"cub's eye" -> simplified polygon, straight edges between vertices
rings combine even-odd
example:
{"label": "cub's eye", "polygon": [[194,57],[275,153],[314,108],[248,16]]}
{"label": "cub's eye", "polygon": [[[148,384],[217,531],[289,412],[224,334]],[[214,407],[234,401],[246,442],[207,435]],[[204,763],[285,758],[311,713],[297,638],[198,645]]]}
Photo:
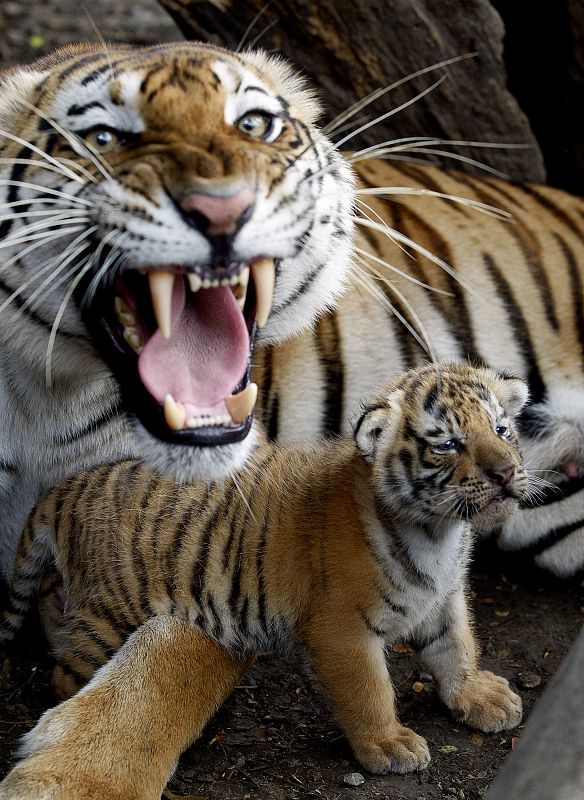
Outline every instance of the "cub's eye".
{"label": "cub's eye", "polygon": [[279,133],[277,122],[277,117],[267,112],[261,111],[251,111],[239,118],[235,124],[239,131],[256,140],[273,141]]}
{"label": "cub's eye", "polygon": [[507,438],[510,434],[509,428],[506,426],[500,425],[495,428],[495,432],[500,436],[504,438]]}
{"label": "cub's eye", "polygon": [[109,129],[97,129],[87,133],[84,138],[87,143],[95,150],[101,154],[110,152],[123,143],[123,138],[121,134]]}
{"label": "cub's eye", "polygon": [[454,439],[450,439],[445,442],[438,444],[433,447],[434,451],[438,453],[445,453],[460,449],[458,440]]}

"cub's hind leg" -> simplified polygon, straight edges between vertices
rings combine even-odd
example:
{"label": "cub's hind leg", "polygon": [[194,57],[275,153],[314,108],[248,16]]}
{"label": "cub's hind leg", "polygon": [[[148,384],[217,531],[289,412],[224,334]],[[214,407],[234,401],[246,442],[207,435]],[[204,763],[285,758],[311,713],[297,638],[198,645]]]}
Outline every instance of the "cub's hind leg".
{"label": "cub's hind leg", "polygon": [[356,759],[370,772],[381,774],[391,771],[401,773],[424,769],[431,760],[426,741],[410,729],[400,724],[395,711],[395,695],[385,660],[383,638],[370,631],[360,617],[351,620],[341,615],[342,629],[337,615],[334,620],[313,620],[303,634],[315,672],[332,700],[337,718],[349,741]]}
{"label": "cub's hind leg", "polygon": [[199,630],[176,618],[154,617],[134,632],[110,661],[96,673],[88,685],[73,697],[45,713],[39,722],[25,738],[23,748],[25,757],[0,784],[0,800],[103,800],[158,800],[181,752],[200,735],[206,723],[237,684],[250,662],[236,658]]}
{"label": "cub's hind leg", "polygon": [[129,634],[128,630],[115,625],[111,620],[95,614],[89,609],[84,609],[67,616],[59,634],[58,646],[55,652],[57,662],[52,675],[52,682],[55,693],[61,701],[69,698],[85,685],[93,676],[96,670],[108,662],[120,648]]}
{"label": "cub's hind leg", "polygon": [[515,727],[521,721],[522,711],[521,698],[511,690],[507,680],[488,671],[479,669],[477,647],[470,621],[465,594],[461,589],[451,595],[440,615],[419,628],[415,633],[414,642],[425,665],[438,681],[441,698],[454,715],[470,726],[486,732],[494,732]]}

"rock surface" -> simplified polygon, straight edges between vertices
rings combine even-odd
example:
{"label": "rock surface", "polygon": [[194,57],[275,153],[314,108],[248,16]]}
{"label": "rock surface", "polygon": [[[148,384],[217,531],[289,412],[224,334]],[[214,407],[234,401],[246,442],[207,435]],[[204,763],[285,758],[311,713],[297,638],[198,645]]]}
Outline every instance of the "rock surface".
{"label": "rock surface", "polygon": [[[265,0],[212,0],[159,0],[174,17],[187,37],[205,39],[232,47],[258,44],[269,51],[275,48],[294,60],[318,87],[332,117],[368,93],[427,67],[454,57],[477,52],[477,56],[447,67],[447,80],[424,97],[345,144],[348,150],[392,139],[413,136],[430,136],[442,139],[525,144],[528,148],[510,150],[472,147],[454,148],[459,155],[484,162],[518,180],[544,181],[543,159],[525,116],[506,87],[507,78],[503,61],[503,23],[489,0],[468,0],[462,7],[458,0],[395,0],[391,3],[371,1],[357,4],[349,0],[326,0],[316,3],[306,0],[275,0],[266,7]],[[365,117],[373,117],[408,102],[446,73],[439,68],[397,88],[366,110]],[[424,152],[418,156],[461,168],[463,162]],[[454,149],[436,145],[431,150]]]}

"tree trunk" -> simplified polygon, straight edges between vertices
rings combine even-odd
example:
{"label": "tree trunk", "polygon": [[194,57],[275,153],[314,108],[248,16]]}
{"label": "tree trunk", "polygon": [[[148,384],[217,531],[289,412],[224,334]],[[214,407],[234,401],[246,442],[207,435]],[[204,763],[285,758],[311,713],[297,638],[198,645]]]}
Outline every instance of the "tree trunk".
{"label": "tree trunk", "polygon": [[[391,139],[420,136],[491,143],[520,143],[529,147],[513,149],[466,147],[437,144],[422,148],[426,150],[446,150],[458,155],[454,160],[431,152],[419,152],[416,157],[460,168],[477,169],[476,165],[460,161],[460,157],[475,159],[518,180],[545,181],[543,160],[527,119],[506,87],[506,75],[503,60],[503,23],[488,0],[404,0],[355,2],[346,0],[274,0],[266,6],[265,0],[158,0],[171,14],[187,37],[206,40],[232,48],[242,45],[280,51],[297,65],[319,89],[330,119],[370,92],[431,65],[458,56],[475,52],[479,55],[424,74],[390,92],[355,118],[372,119],[409,101],[446,74],[446,80],[422,98],[343,144],[344,149],[355,149]],[[346,137],[350,131],[336,134],[336,140]]]}

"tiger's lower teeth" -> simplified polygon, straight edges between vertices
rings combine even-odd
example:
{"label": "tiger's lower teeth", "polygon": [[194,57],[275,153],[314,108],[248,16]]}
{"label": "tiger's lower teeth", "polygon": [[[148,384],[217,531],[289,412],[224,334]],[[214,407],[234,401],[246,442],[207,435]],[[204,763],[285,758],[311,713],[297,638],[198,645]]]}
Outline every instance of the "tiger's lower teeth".
{"label": "tiger's lower teeth", "polygon": [[208,426],[225,426],[230,425],[232,421],[230,415],[221,415],[223,416],[207,417],[202,417],[194,418],[194,417],[187,419],[186,424],[188,428],[196,428]]}

